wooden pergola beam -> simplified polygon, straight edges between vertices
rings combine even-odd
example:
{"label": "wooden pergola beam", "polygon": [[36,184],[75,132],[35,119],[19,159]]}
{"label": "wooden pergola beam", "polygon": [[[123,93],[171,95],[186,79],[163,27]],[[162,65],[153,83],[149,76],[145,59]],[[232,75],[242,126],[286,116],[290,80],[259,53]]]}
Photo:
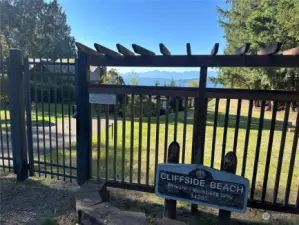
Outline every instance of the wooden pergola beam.
{"label": "wooden pergola beam", "polygon": [[244,45],[239,48],[235,51],[235,55],[242,55],[246,54],[249,50],[250,46],[250,43],[245,43]]}
{"label": "wooden pergola beam", "polygon": [[289,55],[275,55],[271,56],[265,55],[214,55],[216,56],[208,55],[192,55],[188,56],[184,55],[172,55],[166,57],[162,55],[154,56],[141,56],[119,57],[109,57],[102,55],[95,55],[97,56],[90,55],[89,60],[90,65],[101,66],[116,66],[139,67],[199,67],[203,66],[210,67],[272,67],[299,68],[299,56]]}
{"label": "wooden pergola beam", "polygon": [[273,44],[264,49],[258,51],[257,54],[258,55],[272,55],[278,52],[280,49],[282,45],[281,43],[276,43],[274,44]]}
{"label": "wooden pergola beam", "polygon": [[299,55],[299,46],[297,47],[283,51],[283,53],[281,54],[286,55]]}
{"label": "wooden pergola beam", "polygon": [[155,56],[155,53],[151,51],[136,44],[132,44],[132,47],[135,53],[145,56]]}
{"label": "wooden pergola beam", "polygon": [[111,57],[116,57],[121,56],[120,54],[114,51],[99,44],[95,43],[94,44],[95,49],[96,47],[97,52],[98,52]]}
{"label": "wooden pergola beam", "polygon": [[191,49],[191,45],[192,44],[188,43],[186,44],[187,54],[189,56],[193,55],[192,54]]}
{"label": "wooden pergola beam", "polygon": [[159,45],[161,54],[165,55],[166,56],[170,56],[171,54],[171,53],[163,43],[160,43]]}
{"label": "wooden pergola beam", "polygon": [[116,46],[118,50],[118,52],[124,55],[125,56],[135,56],[135,54],[131,51],[122,45],[120,44],[116,44]]}
{"label": "wooden pergola beam", "polygon": [[215,43],[215,44],[211,52],[211,55],[217,55],[219,48],[219,43]]}
{"label": "wooden pergola beam", "polygon": [[79,49],[77,50],[85,53],[89,55],[99,55],[101,54],[96,51],[92,49],[87,46],[82,44],[82,43],[77,42],[75,43],[77,48]]}

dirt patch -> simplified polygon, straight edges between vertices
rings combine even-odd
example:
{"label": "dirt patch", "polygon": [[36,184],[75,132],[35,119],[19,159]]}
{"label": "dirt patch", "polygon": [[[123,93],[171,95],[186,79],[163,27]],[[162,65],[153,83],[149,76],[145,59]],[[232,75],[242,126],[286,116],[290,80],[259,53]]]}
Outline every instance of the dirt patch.
{"label": "dirt patch", "polygon": [[[55,223],[43,223],[44,220],[48,218],[56,220],[58,224],[69,225],[73,225],[76,223],[75,202],[75,193],[79,187],[74,183],[35,177],[29,179],[24,182],[17,182],[14,175],[0,174],[0,225],[47,225]],[[163,215],[163,199],[159,198],[152,194],[113,188],[108,188],[110,192],[109,204],[123,210],[146,213],[148,224],[155,225]],[[262,225],[268,224],[283,225],[295,225],[299,224],[299,216],[288,214],[248,208],[246,214],[242,214],[232,213],[233,220],[232,225],[245,225],[249,224]],[[207,207],[200,207],[200,214],[192,215],[189,204],[179,202],[177,211],[178,219],[189,224],[199,224],[212,225],[217,224],[217,220],[218,210]],[[268,213],[271,217],[267,220],[263,219],[263,213]]]}
{"label": "dirt patch", "polygon": [[14,175],[0,175],[0,224],[3,225],[23,224],[30,225],[41,224],[45,218],[51,218],[56,220],[60,224],[70,225],[75,223],[76,220],[74,198],[74,194],[77,188],[77,185],[66,182],[32,177],[24,182],[17,182]]}

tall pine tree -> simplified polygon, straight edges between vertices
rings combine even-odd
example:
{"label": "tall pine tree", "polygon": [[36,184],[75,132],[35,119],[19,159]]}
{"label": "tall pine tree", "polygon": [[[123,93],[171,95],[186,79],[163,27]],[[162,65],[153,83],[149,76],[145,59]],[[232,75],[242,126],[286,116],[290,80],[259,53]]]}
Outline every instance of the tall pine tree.
{"label": "tall pine tree", "polygon": [[[219,16],[219,23],[224,29],[227,46],[225,50],[225,54],[234,54],[235,49],[247,42],[251,43],[249,54],[255,54],[258,50],[276,42],[282,42],[282,49],[288,49],[299,45],[299,0],[228,0],[225,2],[231,6],[228,10],[219,8],[217,9]],[[221,70],[219,77],[212,81],[219,82],[228,87],[234,87],[254,89],[273,89],[294,90],[299,91],[299,70],[291,70],[275,68],[271,69],[237,68],[225,68]]]}

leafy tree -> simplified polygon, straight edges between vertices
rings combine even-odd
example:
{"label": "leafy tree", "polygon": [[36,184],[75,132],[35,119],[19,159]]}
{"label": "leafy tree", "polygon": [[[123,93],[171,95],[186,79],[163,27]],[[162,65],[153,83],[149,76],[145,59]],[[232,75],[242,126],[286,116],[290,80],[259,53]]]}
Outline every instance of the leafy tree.
{"label": "leafy tree", "polygon": [[125,83],[123,77],[119,75],[117,70],[115,69],[111,69],[102,77],[102,81],[101,82],[105,84],[110,84],[125,85]]}
{"label": "leafy tree", "polygon": [[172,78],[168,86],[171,87],[176,87],[176,83],[174,79]]}
{"label": "leafy tree", "polygon": [[138,85],[138,81],[137,77],[138,77],[136,72],[133,70],[130,77],[130,84],[133,85]]}
{"label": "leafy tree", "polygon": [[4,36],[0,31],[0,61],[2,65],[2,62],[5,62],[5,60],[8,56],[9,52],[9,48]]}
{"label": "leafy tree", "polygon": [[[225,33],[225,37],[227,41],[227,47],[224,54],[233,54],[236,49],[247,42],[251,43],[250,54],[256,54],[256,51],[276,42],[283,42],[283,49],[288,49],[299,45],[299,0],[295,0],[291,1],[287,0],[254,0],[226,0],[231,6],[229,10],[218,8],[219,18],[219,23],[223,28]],[[219,77],[211,80],[215,83],[219,82],[228,87],[236,87],[254,89],[276,89],[299,90],[299,70],[291,70],[272,68],[273,69],[235,68],[223,68],[220,72]]]}
{"label": "leafy tree", "polygon": [[19,48],[27,55],[37,57],[46,57],[50,58],[67,57],[71,57],[75,55],[75,39],[71,35],[71,30],[66,21],[66,15],[56,0],[51,1],[37,0],[0,0],[0,4],[1,14],[0,21],[6,21],[1,23],[0,24],[0,28],[1,32],[4,36],[9,47]]}
{"label": "leafy tree", "polygon": [[188,83],[188,87],[199,87],[199,81],[197,80],[192,80]]}

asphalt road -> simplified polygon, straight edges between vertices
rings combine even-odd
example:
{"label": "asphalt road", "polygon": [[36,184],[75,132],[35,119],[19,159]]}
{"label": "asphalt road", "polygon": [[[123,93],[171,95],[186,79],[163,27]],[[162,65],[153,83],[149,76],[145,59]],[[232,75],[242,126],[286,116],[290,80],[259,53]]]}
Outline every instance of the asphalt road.
{"label": "asphalt road", "polygon": [[[41,126],[36,127],[33,120],[32,125],[32,133],[34,154],[36,154],[39,146],[40,155],[41,154],[47,153],[51,151],[56,151],[56,149],[63,149],[63,146],[66,150],[72,144],[76,143],[76,119],[70,119],[72,120],[66,119],[62,120],[58,120],[57,125],[53,123],[51,124],[45,122],[45,127]],[[8,157],[8,150],[10,156],[12,155],[11,140],[11,134],[10,129],[7,133],[5,129],[2,129],[2,135],[0,131],[0,155],[3,155],[4,157]],[[97,134],[97,119],[92,119],[92,135]],[[106,120],[101,118],[101,130],[105,129],[106,125]],[[112,125],[115,121],[110,119],[109,121],[109,125]],[[9,145],[7,145],[7,139],[8,137]],[[0,160],[1,165],[3,160]]]}

